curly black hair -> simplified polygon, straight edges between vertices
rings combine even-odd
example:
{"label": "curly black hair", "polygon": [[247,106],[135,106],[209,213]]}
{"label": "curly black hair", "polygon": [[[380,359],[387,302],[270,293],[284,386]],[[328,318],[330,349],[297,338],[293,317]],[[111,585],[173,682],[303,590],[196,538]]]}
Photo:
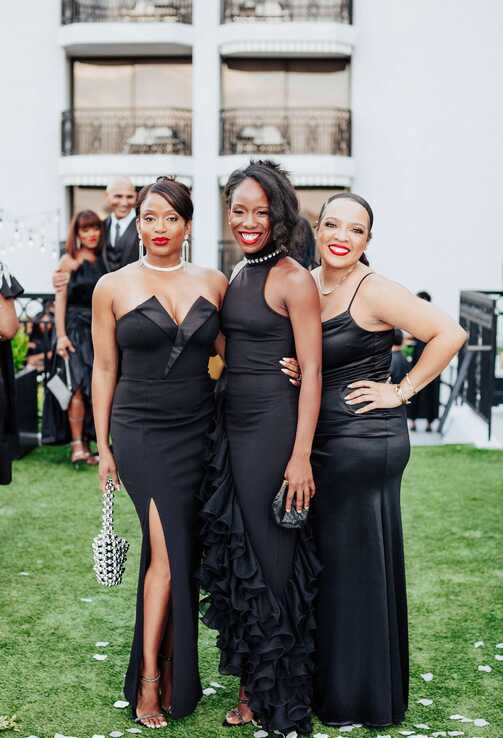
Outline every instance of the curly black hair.
{"label": "curly black hair", "polygon": [[224,194],[227,207],[231,206],[233,194],[237,187],[247,178],[253,179],[261,186],[265,193],[269,204],[269,215],[271,226],[271,237],[270,241],[276,248],[284,247],[291,256],[295,255],[298,249],[296,232],[299,222],[299,202],[294,188],[286,171],[281,168],[279,164],[271,160],[250,160],[250,164],[245,167],[232,172],[224,189]]}

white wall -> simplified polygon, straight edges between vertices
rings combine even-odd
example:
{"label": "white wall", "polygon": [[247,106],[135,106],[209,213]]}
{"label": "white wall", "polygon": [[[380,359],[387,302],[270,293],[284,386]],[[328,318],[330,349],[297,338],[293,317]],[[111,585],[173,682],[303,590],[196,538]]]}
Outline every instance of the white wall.
{"label": "white wall", "polygon": [[415,290],[428,289],[437,303],[456,315],[460,288],[502,289],[503,241],[501,172],[503,165],[503,46],[500,39],[503,26],[503,3],[492,0],[420,0],[355,0],[355,22],[358,31],[353,60],[354,151],[356,172],[353,189],[368,198],[375,210],[375,230],[369,254],[377,269]]}
{"label": "white wall", "polygon": [[[14,215],[24,216],[63,207],[63,191],[60,186],[57,172],[60,147],[60,115],[64,106],[65,72],[64,54],[57,41],[60,7],[59,0],[24,0],[20,2],[2,3],[2,21],[0,25],[0,58],[2,110],[0,120],[0,208]],[[4,258],[13,273],[17,275],[27,291],[49,289],[50,276],[54,263],[49,251],[44,254],[35,249],[28,250],[19,248],[15,253],[8,252]]]}

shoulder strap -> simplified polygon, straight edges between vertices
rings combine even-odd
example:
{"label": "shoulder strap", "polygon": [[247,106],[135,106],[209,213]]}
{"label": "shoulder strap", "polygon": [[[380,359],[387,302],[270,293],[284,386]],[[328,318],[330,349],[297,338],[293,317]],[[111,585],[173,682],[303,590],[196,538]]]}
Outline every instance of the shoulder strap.
{"label": "shoulder strap", "polygon": [[368,273],[364,275],[358,284],[354,292],[350,302],[347,309],[349,312],[361,285],[365,279],[369,276],[375,272],[368,272]]}
{"label": "shoulder strap", "polygon": [[243,259],[237,263],[234,268],[232,272],[229,280],[229,284],[231,283],[244,267],[246,264],[246,259]]}

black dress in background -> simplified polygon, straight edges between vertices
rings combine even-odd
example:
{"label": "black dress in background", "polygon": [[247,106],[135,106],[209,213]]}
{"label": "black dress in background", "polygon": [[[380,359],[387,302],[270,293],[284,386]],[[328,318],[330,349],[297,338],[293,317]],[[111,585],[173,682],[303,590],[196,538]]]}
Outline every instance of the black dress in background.
{"label": "black dress in background", "polygon": [[[91,312],[93,291],[99,279],[106,271],[103,259],[99,255],[94,262],[84,260],[79,268],[71,273],[67,289],[66,332],[76,351],[69,353],[70,372],[73,392],[81,390],[85,406],[85,414],[83,434],[83,440],[95,439],[95,435],[91,399],[91,389],[93,358],[93,348],[91,332]],[[70,435],[67,412],[63,412],[51,392],[46,392],[44,406],[43,429],[42,433],[43,443],[67,443],[70,439]],[[57,355],[54,347],[53,366],[62,361]]]}
{"label": "black dress in background", "polygon": [[204,623],[219,631],[220,672],[240,677],[255,716],[267,730],[310,732],[314,641],[314,612],[315,582],[320,568],[307,532],[280,528],[274,520],[271,507],[273,499],[280,487],[293,449],[297,423],[298,392],[279,370],[279,358],[296,355],[291,321],[271,309],[265,301],[264,290],[267,277],[276,259],[258,264],[246,264],[230,285],[222,309],[222,330],[226,337],[226,384],[224,413],[215,432],[207,500],[203,513],[203,542],[204,552],[201,576],[202,589],[209,593]]}
{"label": "black dress in background", "polygon": [[[438,377],[411,398],[410,405],[407,406],[408,416],[411,420],[426,419],[430,424],[439,417],[439,405],[440,387],[441,379]],[[416,365],[421,356],[426,344],[416,338],[410,366],[410,370]]]}
{"label": "black dress in background", "polygon": [[[10,340],[0,340],[0,484],[5,485],[11,482],[12,475],[11,471],[12,465],[12,459],[17,449],[18,439],[15,399],[15,389],[14,366]],[[14,299],[22,295],[23,289],[14,277],[10,274],[5,266],[0,261],[0,292],[4,298]]]}
{"label": "black dress in background", "polygon": [[201,695],[197,649],[198,589],[196,575],[199,559],[198,530],[198,497],[204,471],[210,425],[214,410],[213,385],[208,373],[208,362],[219,327],[218,312],[214,305],[203,297],[197,299],[181,324],[177,325],[154,295],[117,320],[117,338],[121,353],[121,375],[114,395],[111,420],[111,434],[120,477],[133,501],[142,527],[143,537],[137,598],[135,632],[125,683],[125,693],[135,715],[143,652],[143,591],[145,574],[150,560],[149,525],[149,508],[151,501],[156,505],[163,527],[170,564],[172,589],[171,606],[173,625],[173,675],[172,716],[178,718],[189,714],[194,710]]}
{"label": "black dress in background", "polygon": [[367,414],[354,415],[361,404],[350,406],[344,402],[349,382],[365,379],[382,382],[389,376],[393,330],[371,332],[360,328],[351,316],[351,303],[346,311],[323,323],[323,396],[313,455],[313,463],[317,493],[313,502],[313,525],[323,570],[320,577],[317,607],[317,675],[315,709],[321,721],[329,725],[361,723],[371,726],[384,726],[404,720],[408,697],[408,638],[405,575],[400,504],[400,489],[402,474],[409,457],[409,444],[405,408],[373,410]]}

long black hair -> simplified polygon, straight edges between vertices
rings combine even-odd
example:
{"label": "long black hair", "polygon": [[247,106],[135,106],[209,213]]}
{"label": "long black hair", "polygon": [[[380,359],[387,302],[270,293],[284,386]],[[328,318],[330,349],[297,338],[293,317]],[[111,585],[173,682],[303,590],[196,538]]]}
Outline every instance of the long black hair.
{"label": "long black hair", "polygon": [[294,188],[286,171],[281,168],[279,164],[271,160],[251,160],[248,166],[233,171],[228,180],[224,190],[226,204],[230,209],[234,191],[244,180],[249,178],[253,179],[261,186],[265,193],[269,204],[269,215],[271,226],[271,238],[269,243],[276,248],[283,247],[290,255],[295,256],[297,251],[297,241],[296,232],[299,222],[299,202]]}
{"label": "long black hair", "polygon": [[[319,225],[327,207],[331,202],[337,199],[348,199],[358,203],[360,205],[365,209],[369,217],[369,233],[368,240],[370,240],[372,236],[371,230],[373,225],[374,216],[370,204],[363,198],[355,193],[347,192],[338,192],[327,199],[323,204],[317,222]],[[365,266],[371,266],[365,253],[363,252],[359,259]]]}

